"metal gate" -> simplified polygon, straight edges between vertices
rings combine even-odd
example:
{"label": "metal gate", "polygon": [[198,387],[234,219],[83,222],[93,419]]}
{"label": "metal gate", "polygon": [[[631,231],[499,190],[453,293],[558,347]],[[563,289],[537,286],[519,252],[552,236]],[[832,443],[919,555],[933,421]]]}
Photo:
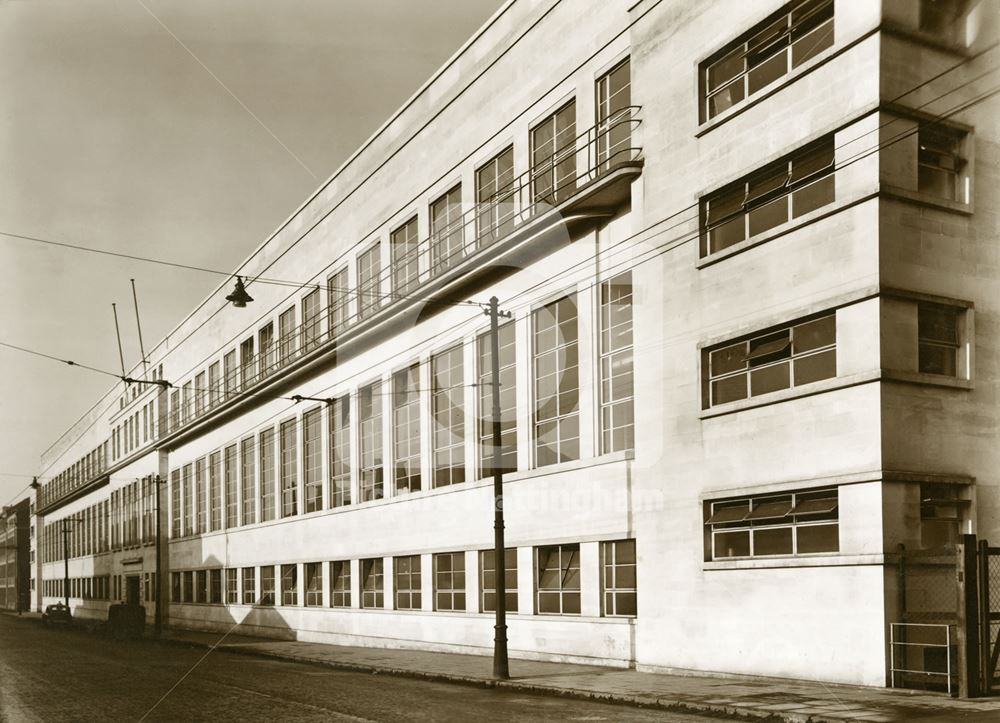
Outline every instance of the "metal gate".
{"label": "metal gate", "polygon": [[1000,678],[997,674],[997,668],[1000,661],[1000,547],[990,547],[987,541],[980,541],[978,547],[978,591],[979,613],[978,617],[981,681],[980,692],[984,695],[1000,695]]}

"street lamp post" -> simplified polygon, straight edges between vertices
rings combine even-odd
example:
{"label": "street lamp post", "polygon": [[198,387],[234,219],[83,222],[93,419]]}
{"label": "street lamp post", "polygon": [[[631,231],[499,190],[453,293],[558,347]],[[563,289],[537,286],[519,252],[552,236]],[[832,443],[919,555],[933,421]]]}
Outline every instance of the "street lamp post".
{"label": "street lamp post", "polygon": [[161,601],[163,584],[161,563],[162,537],[161,496],[161,486],[167,482],[157,474],[152,480],[156,487],[156,539],[155,554],[156,558],[155,567],[154,602],[154,637],[159,638],[162,630],[162,610]]}
{"label": "street lamp post", "polygon": [[492,462],[494,501],[494,567],[496,600],[495,607],[495,629],[493,674],[496,679],[509,679],[506,613],[505,547],[503,503],[503,472],[500,460],[502,439],[499,366],[499,317],[510,318],[512,313],[499,311],[497,296],[492,296],[485,313],[490,319],[492,410],[492,439],[493,451]]}
{"label": "street lamp post", "polygon": [[82,521],[80,519],[70,517],[60,521],[62,530],[63,540],[64,564],[64,601],[67,608],[69,608],[69,573],[68,569],[69,553],[68,537],[69,529],[66,523],[73,522],[77,523]]}

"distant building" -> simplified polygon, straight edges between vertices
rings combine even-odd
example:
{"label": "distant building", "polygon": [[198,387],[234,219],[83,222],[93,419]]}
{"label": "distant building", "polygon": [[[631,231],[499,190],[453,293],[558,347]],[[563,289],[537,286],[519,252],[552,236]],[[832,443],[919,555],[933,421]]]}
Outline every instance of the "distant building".
{"label": "distant building", "polygon": [[[900,620],[898,552],[952,546],[964,532],[1000,542],[998,182],[996,2],[889,0],[518,2],[509,2],[237,269],[254,300],[241,310],[226,302],[235,278],[217,288],[150,352],[143,385],[118,386],[44,454],[37,520],[43,558],[37,605],[61,598],[67,549],[71,604],[77,617],[103,617],[113,599],[143,600],[151,617],[158,590],[169,625],[223,631],[240,621],[250,633],[345,644],[489,653],[496,599],[491,474],[497,464],[505,475],[509,631],[511,656],[886,685],[890,624]],[[494,295],[513,317],[500,328],[502,447],[492,448],[489,326],[480,306]]]}
{"label": "distant building", "polygon": [[0,512],[0,610],[25,611],[30,609],[31,602],[30,581],[31,557],[30,535],[32,524],[29,499],[23,499],[13,505],[3,508]]}

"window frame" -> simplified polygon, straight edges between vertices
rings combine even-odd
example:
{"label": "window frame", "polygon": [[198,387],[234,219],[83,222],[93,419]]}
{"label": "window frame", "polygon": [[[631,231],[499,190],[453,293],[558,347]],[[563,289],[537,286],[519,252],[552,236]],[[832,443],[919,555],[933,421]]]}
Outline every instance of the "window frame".
{"label": "window frame", "polygon": [[377,557],[360,559],[361,585],[361,609],[384,609],[384,558]]}
{"label": "window frame", "polygon": [[[561,543],[563,544],[537,546],[533,548],[535,566],[535,614],[540,615],[581,615],[582,592],[580,543]],[[544,572],[550,569],[541,566],[543,552],[550,556],[549,551],[558,551],[559,587],[542,586],[542,577]],[[559,603],[557,612],[543,610],[543,596],[555,596]],[[575,570],[577,583],[576,588],[566,585],[567,579]],[[564,564],[564,559],[568,554],[568,564]],[[574,558],[574,547],[576,564],[572,565]],[[546,557],[546,563],[551,558]]]}
{"label": "window frame", "polygon": [[394,610],[422,610],[422,582],[421,555],[415,555],[393,556],[393,584]]}
{"label": "window frame", "polygon": [[415,362],[394,372],[391,379],[392,399],[393,487],[396,496],[422,490],[421,431],[421,379],[422,363]]}
{"label": "window frame", "polygon": [[351,560],[336,560],[329,563],[330,607],[343,608],[352,608],[352,591]]}
{"label": "window frame", "polygon": [[[434,610],[446,612],[465,612],[467,603],[465,578],[466,570],[464,550],[449,552],[435,553],[432,558],[433,572],[434,576],[433,580]],[[458,560],[460,569],[455,568]],[[445,565],[448,569],[442,570]]]}
{"label": "window frame", "polygon": [[[602,541],[600,545],[601,565],[601,597],[602,615],[606,617],[637,617],[637,553],[635,537],[618,540]],[[624,563],[619,561],[619,545],[631,545],[631,563],[626,556]],[[630,567],[632,585],[620,584],[620,576]],[[632,605],[630,613],[625,602],[626,612],[620,612],[623,601],[627,601],[631,595]],[[626,573],[626,584],[628,578]]]}
{"label": "window frame", "polygon": [[466,479],[465,436],[465,423],[464,342],[460,341],[450,347],[430,356],[430,378],[431,464],[431,486],[435,488],[464,483]]}
{"label": "window frame", "polygon": [[[516,547],[507,547],[504,552],[505,586],[506,613],[515,613],[519,612],[518,597],[518,551]],[[479,550],[479,608],[481,613],[490,613],[495,612],[495,601],[492,606],[487,603],[487,595],[492,594],[495,600],[496,592],[495,580],[492,586],[487,585],[487,573],[495,573],[496,569],[494,561],[487,567],[487,555],[494,555],[495,550],[491,549]]]}
{"label": "window frame", "polygon": [[[599,379],[598,400],[599,406],[598,415],[599,435],[602,454],[633,450],[635,445],[634,418],[634,291],[632,273],[629,269],[601,282],[599,286],[599,320],[598,369]],[[628,395],[615,397],[616,382],[624,373],[628,375]],[[627,278],[627,304],[621,303],[626,295],[621,295],[616,298],[610,297],[615,286],[623,286],[620,280]],[[628,319],[617,324],[613,323],[615,307],[627,306]],[[627,342],[615,347],[613,343],[617,331],[627,324]],[[627,423],[615,425],[616,411],[621,408],[627,410]],[[619,358],[626,360],[627,371],[616,373],[615,364]],[[615,433],[623,429],[624,444],[617,443]]]}
{"label": "window frame", "polygon": [[[532,355],[530,372],[532,385],[531,435],[535,469],[581,458],[582,437],[580,423],[581,407],[580,403],[581,385],[579,351],[580,329],[580,312],[577,293],[573,291],[536,308],[531,312],[531,345]],[[552,318],[551,326],[555,334],[555,341],[550,348],[540,348],[539,338],[550,329],[539,329],[539,320],[542,313],[548,313]],[[571,372],[575,377],[575,402],[568,411],[562,412],[562,396],[569,393],[569,389],[563,389],[563,382]],[[543,459],[541,452],[550,446],[542,441],[544,433],[539,430],[546,425],[552,425],[556,433],[552,459]],[[562,334],[562,328],[570,319],[559,316],[559,310],[565,301],[573,308],[572,322],[573,336],[570,340]],[[555,355],[554,371],[550,374],[539,375],[539,369],[545,355]],[[543,397],[540,392],[542,378],[555,377],[555,391]],[[555,414],[541,418],[540,413],[554,403]],[[566,356],[567,363],[560,367],[559,356]],[[563,425],[568,425],[570,434],[563,435]],[[574,364],[568,364],[570,357],[576,360]],[[575,423],[576,435],[571,434]]]}

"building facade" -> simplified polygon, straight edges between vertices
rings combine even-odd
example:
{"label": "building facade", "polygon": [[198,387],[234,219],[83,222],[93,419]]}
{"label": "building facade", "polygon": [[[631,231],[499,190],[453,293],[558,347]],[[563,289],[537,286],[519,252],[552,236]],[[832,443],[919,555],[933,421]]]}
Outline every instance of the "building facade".
{"label": "building facade", "polygon": [[34,533],[31,518],[30,503],[28,499],[23,499],[13,505],[3,508],[0,518],[0,609],[20,612],[29,610],[31,603],[31,579],[30,568],[33,561],[30,540]]}
{"label": "building facade", "polygon": [[[514,657],[886,685],[889,626],[900,616],[894,554],[951,545],[962,532],[1000,540],[996,394],[1000,308],[997,238],[997,10],[993,2],[617,0],[592,4],[516,1],[509,2],[238,268],[255,300],[242,310],[226,303],[231,281],[215,290],[130,373],[147,381],[115,389],[44,454],[36,520],[41,558],[36,606],[62,597],[66,562],[75,616],[103,617],[114,600],[158,601],[168,624],[345,644],[489,653],[496,594],[491,473],[504,472],[509,646]],[[502,446],[492,445],[492,353],[483,306],[494,295],[510,317],[498,329]]]}

